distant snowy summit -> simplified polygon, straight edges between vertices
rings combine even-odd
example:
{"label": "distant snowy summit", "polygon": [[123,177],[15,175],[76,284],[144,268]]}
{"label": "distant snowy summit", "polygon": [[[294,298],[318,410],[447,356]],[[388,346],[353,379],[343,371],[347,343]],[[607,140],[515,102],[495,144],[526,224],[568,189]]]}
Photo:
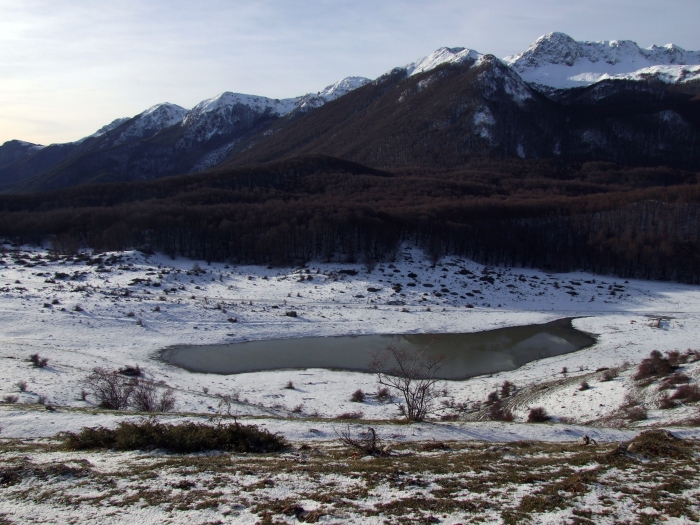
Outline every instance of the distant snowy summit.
{"label": "distant snowy summit", "polygon": [[589,41],[577,41],[564,33],[554,32],[540,37],[523,53],[506,57],[502,60],[510,65],[526,82],[557,89],[565,89],[590,85],[608,79],[649,80],[654,79],[668,83],[679,83],[700,79],[700,51],[687,51],[672,44],[659,47],[654,45],[648,48],[640,48],[635,42],[628,40],[617,40],[593,42]]}

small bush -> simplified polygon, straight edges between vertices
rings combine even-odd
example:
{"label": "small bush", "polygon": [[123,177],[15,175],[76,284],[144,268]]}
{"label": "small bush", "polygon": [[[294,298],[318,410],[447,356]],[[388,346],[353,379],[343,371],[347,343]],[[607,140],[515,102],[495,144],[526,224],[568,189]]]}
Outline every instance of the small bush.
{"label": "small bush", "polygon": [[136,410],[144,412],[168,412],[174,410],[176,401],[174,395],[173,390],[168,388],[158,395],[158,390],[152,382],[142,381],[137,381],[134,386],[131,399],[129,404]]}
{"label": "small bush", "polygon": [[602,382],[606,382],[611,381],[617,377],[618,377],[618,373],[616,369],[607,369],[602,372],[604,373],[603,374],[601,380]]}
{"label": "small bush", "polygon": [[289,311],[285,312],[285,315],[289,317],[296,318],[298,315],[296,311],[292,310],[293,311]]}
{"label": "small bush", "polygon": [[303,411],[303,404],[298,404],[293,408],[291,412],[297,414],[301,414]]}
{"label": "small bush", "polygon": [[635,380],[641,380],[653,377],[662,377],[670,374],[677,368],[671,364],[668,358],[663,357],[659,351],[656,350],[651,352],[649,357],[644,359],[639,365],[636,373],[634,377]]}
{"label": "small bush", "polygon": [[515,390],[516,388],[515,384],[512,383],[506,380],[501,386],[500,396],[503,398],[509,397]]}
{"label": "small bush", "polygon": [[664,395],[659,401],[659,408],[664,410],[671,409],[675,408],[677,405],[668,395]]}
{"label": "small bush", "polygon": [[638,421],[642,421],[647,419],[647,410],[640,406],[636,406],[628,409],[626,415],[627,419],[632,422]]}
{"label": "small bush", "polygon": [[646,430],[625,445],[628,453],[640,454],[647,457],[657,457],[674,458],[678,459],[692,457],[692,449],[687,441],[676,437],[671,433],[663,429]]}
{"label": "small bush", "polygon": [[38,354],[34,354],[30,355],[29,360],[35,368],[45,368],[48,364],[49,359],[47,358],[43,358],[37,353]]}
{"label": "small bush", "polygon": [[499,401],[499,396],[497,391],[493,391],[488,394],[486,404],[492,404],[498,401]]}
{"label": "small bush", "polygon": [[363,414],[359,411],[354,411],[350,412],[345,412],[340,414],[336,416],[336,419],[344,420],[357,419],[361,419]]}
{"label": "small bush", "polygon": [[361,389],[357,389],[351,396],[351,401],[361,403],[365,401],[365,394]]}
{"label": "small bush", "polygon": [[528,416],[527,423],[539,423],[548,421],[552,418],[546,413],[546,410],[542,407],[535,407],[530,409]]}
{"label": "small bush", "polygon": [[138,365],[133,366],[125,366],[118,370],[119,374],[129,377],[142,377],[143,372]]}
{"label": "small bush", "polygon": [[590,385],[586,381],[582,381],[579,386],[579,391],[584,391],[590,389]]}
{"label": "small bush", "polygon": [[386,387],[383,387],[379,388],[376,394],[376,399],[381,402],[386,402],[391,401],[392,397],[388,388]]}
{"label": "small bush", "polygon": [[284,389],[288,389],[293,390],[295,389],[295,387],[292,381],[290,379],[284,387]]}
{"label": "small bush", "polygon": [[19,399],[17,395],[7,395],[3,397],[3,402],[7,404],[12,404],[17,403],[18,399]]}
{"label": "small bush", "polygon": [[700,401],[700,390],[697,384],[690,385],[686,384],[678,387],[671,397],[671,399],[677,400],[681,400],[687,403],[691,403],[695,402]]}
{"label": "small bush", "polygon": [[690,377],[685,374],[677,372],[665,378],[664,379],[660,387],[661,390],[674,388],[677,385],[686,384],[690,382]]}
{"label": "small bush", "polygon": [[22,392],[26,392],[28,385],[26,381],[24,380],[19,380],[15,385],[21,393]]}
{"label": "small bush", "polygon": [[491,404],[489,408],[489,419],[496,421],[514,421],[514,416],[510,410],[504,407],[501,401],[497,399],[497,401]]}
{"label": "small bush", "polygon": [[65,448],[69,450],[80,450],[102,448],[121,450],[144,450],[161,449],[177,453],[188,453],[217,450],[241,453],[245,452],[264,453],[283,451],[288,445],[283,437],[252,425],[244,425],[237,423],[217,426],[191,422],[175,424],[165,424],[152,420],[144,420],[139,422],[120,422],[114,430],[101,427],[91,428],[87,427],[76,433],[70,432],[59,434]]}

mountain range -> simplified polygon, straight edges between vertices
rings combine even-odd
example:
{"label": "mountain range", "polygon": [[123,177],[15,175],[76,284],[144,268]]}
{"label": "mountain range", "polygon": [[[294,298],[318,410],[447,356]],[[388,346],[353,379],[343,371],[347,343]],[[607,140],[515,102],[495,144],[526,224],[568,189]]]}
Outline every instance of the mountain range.
{"label": "mountain range", "polygon": [[551,33],[538,39],[525,52],[501,59],[466,48],[442,48],[416,62],[395,68],[375,80],[350,76],[320,91],[284,100],[227,92],[203,101],[190,110],[168,103],[158,104],[133,117],[115,120],[88,137],[69,143],[45,146],[14,140],[0,146],[0,190],[15,192],[41,191],[97,182],[144,180],[234,166],[253,165],[299,155],[322,154],[381,168],[454,168],[479,157],[554,159],[573,162],[606,161],[629,165],[666,165],[694,169],[700,166],[700,54],[671,45],[643,49],[630,41],[579,42],[561,33]]}

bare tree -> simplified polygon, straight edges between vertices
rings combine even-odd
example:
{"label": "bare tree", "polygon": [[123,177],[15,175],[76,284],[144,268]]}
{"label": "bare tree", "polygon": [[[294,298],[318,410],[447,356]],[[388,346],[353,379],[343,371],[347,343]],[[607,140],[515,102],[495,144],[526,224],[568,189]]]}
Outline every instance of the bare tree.
{"label": "bare tree", "polygon": [[84,381],[86,387],[95,397],[100,407],[115,410],[124,410],[128,408],[130,399],[134,389],[134,381],[121,375],[116,371],[109,371],[100,367],[95,367],[92,372]]}
{"label": "bare tree", "polygon": [[172,389],[169,388],[163,391],[160,395],[155,384],[149,381],[140,380],[135,382],[131,401],[131,405],[137,410],[145,412],[165,412],[172,411],[175,406],[175,398]]}
{"label": "bare tree", "polygon": [[413,352],[406,348],[392,345],[388,345],[385,350],[374,355],[370,368],[377,376],[379,384],[398,391],[402,401],[396,403],[400,411],[409,421],[423,421],[432,410],[435,399],[440,397],[440,390],[436,387],[439,380],[435,375],[445,362],[445,355],[428,355],[425,350]]}

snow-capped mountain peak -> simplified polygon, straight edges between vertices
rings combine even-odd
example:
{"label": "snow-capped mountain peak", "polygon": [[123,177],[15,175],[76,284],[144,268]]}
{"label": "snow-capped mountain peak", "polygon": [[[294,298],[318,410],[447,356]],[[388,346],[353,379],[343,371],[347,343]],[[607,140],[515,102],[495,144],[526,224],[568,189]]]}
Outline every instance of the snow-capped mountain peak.
{"label": "snow-capped mountain peak", "polygon": [[194,120],[208,113],[214,113],[224,111],[234,106],[239,105],[247,106],[259,112],[264,112],[268,110],[273,111],[279,115],[284,115],[293,110],[299,97],[283,99],[273,99],[262,96],[251,95],[231,92],[224,92],[214,97],[204,100],[191,109],[183,121],[184,126],[190,123]]}
{"label": "snow-capped mountain peak", "polygon": [[591,41],[577,41],[563,33],[555,32],[540,37],[524,52],[517,55],[507,56],[503,60],[517,71],[525,81],[557,89],[562,89],[589,85],[605,79],[631,79],[638,80],[652,76],[667,82],[686,81],[700,77],[700,52],[687,51],[675,45],[655,46],[644,49],[631,40]]}
{"label": "snow-capped mountain peak", "polygon": [[99,137],[118,127],[122,124],[130,119],[130,117],[122,117],[114,120],[110,123],[106,125],[99,129],[94,133],[76,141],[75,140],[75,144],[80,143],[90,138],[94,138]]}
{"label": "snow-capped mountain peak", "polygon": [[113,145],[118,145],[146,138],[153,135],[159,131],[182,121],[187,113],[186,109],[180,106],[166,102],[157,104],[149,108],[133,118],[131,124],[125,129],[121,133],[114,141]]}
{"label": "snow-capped mountain peak", "polygon": [[317,94],[327,102],[334,100],[348,93],[353,90],[368,84],[371,80],[364,77],[354,76],[350,76],[342,79],[334,84],[328,86]]}
{"label": "snow-capped mountain peak", "polygon": [[461,63],[470,60],[477,60],[483,55],[474,50],[460,47],[454,48],[442,47],[435,51],[431,54],[405,66],[404,67],[408,76],[414,75],[431,70],[442,64],[449,63]]}

